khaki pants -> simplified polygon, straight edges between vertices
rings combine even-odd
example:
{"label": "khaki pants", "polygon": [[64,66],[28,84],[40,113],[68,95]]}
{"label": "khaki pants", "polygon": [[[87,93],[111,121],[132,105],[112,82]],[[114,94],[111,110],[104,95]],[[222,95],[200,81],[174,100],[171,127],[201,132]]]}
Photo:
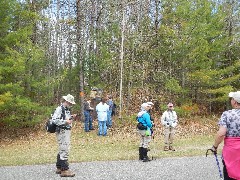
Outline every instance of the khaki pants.
{"label": "khaki pants", "polygon": [[151,136],[146,136],[146,130],[138,130],[140,137],[140,142],[139,147],[148,148],[149,146],[149,144],[151,140]]}
{"label": "khaki pants", "polygon": [[59,146],[59,153],[58,153],[60,156],[60,160],[68,160],[70,147],[70,142],[71,130],[60,129],[60,131],[56,133],[57,139]]}
{"label": "khaki pants", "polygon": [[173,143],[174,136],[175,130],[173,127],[165,127],[164,132],[164,141],[165,145],[168,145]]}

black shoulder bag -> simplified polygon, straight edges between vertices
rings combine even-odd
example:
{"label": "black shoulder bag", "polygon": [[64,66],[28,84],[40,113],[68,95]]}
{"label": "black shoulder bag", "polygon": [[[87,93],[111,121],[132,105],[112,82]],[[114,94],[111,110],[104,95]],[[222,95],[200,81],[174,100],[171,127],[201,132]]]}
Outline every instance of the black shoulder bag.
{"label": "black shoulder bag", "polygon": [[[47,132],[51,133],[55,133],[56,131],[57,126],[52,120],[52,118],[50,118],[46,123],[45,128]],[[61,119],[65,119],[65,108],[62,106],[61,105],[62,110]]]}
{"label": "black shoulder bag", "polygon": [[[141,130],[147,130],[147,126],[145,126],[140,122],[138,122],[137,126],[138,129]],[[137,121],[138,121],[138,117],[136,117]]]}

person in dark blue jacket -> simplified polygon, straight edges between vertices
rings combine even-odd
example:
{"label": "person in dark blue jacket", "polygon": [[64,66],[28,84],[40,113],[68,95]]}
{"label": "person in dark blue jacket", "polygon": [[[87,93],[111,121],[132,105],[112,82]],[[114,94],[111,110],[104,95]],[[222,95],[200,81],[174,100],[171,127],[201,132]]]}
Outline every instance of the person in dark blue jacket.
{"label": "person in dark blue jacket", "polygon": [[138,122],[138,126],[137,126],[140,137],[139,154],[139,159],[143,161],[144,162],[150,161],[149,157],[147,155],[149,144],[151,140],[151,135],[152,121],[151,121],[149,113],[147,113],[151,107],[152,106],[146,103],[143,103],[141,106],[141,111],[138,113],[137,118]]}

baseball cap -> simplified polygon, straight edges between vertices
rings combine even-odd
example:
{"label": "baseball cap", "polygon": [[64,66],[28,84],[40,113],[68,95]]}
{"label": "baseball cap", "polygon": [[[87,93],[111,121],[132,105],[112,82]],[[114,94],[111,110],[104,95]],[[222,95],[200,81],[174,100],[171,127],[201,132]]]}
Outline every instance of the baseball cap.
{"label": "baseball cap", "polygon": [[229,93],[229,97],[233,98],[233,99],[239,103],[240,103],[240,91],[235,91],[237,92],[231,92]]}
{"label": "baseball cap", "polygon": [[155,104],[151,102],[147,102],[147,104],[152,106],[153,105]]}
{"label": "baseball cap", "polygon": [[147,107],[151,107],[152,106],[147,103],[143,103],[141,106],[141,108],[145,108],[144,109]]}

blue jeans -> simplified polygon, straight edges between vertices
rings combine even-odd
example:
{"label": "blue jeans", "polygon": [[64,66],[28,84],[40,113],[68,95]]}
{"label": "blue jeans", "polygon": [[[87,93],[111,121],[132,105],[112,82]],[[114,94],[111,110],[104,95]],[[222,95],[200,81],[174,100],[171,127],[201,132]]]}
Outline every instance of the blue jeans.
{"label": "blue jeans", "polygon": [[84,128],[85,132],[89,131],[89,130],[93,129],[92,124],[92,118],[90,112],[91,111],[84,111],[85,121],[85,127]]}
{"label": "blue jeans", "polygon": [[108,122],[105,121],[98,121],[98,135],[101,135],[106,136],[107,134],[107,127],[106,123]]}
{"label": "blue jeans", "polygon": [[112,110],[109,110],[107,113],[107,127],[111,127],[112,125],[112,120],[111,113],[112,115]]}

